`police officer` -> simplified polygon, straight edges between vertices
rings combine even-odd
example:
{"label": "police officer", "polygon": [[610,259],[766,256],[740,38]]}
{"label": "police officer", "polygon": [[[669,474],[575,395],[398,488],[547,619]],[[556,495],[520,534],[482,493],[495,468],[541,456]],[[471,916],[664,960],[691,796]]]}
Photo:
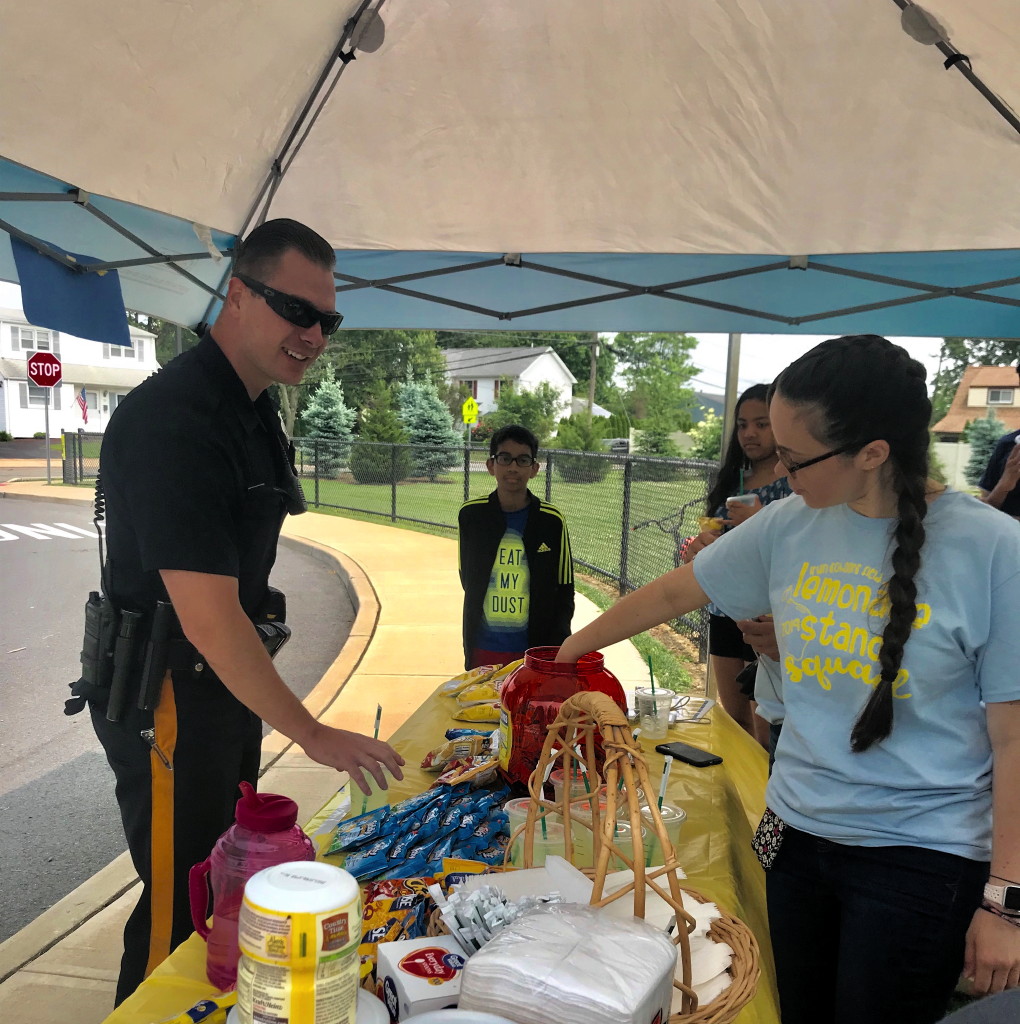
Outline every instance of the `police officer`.
{"label": "police officer", "polygon": [[188,869],[208,856],[217,838],[231,824],[240,780],[257,783],[263,721],[299,744],[312,760],[347,772],[365,790],[367,770],[384,786],[383,767],[400,779],[403,760],[387,743],[317,722],[278,675],[257,630],[284,516],[305,509],[291,451],[266,391],[271,382],[298,385],[342,319],[335,311],[334,251],[320,235],[292,220],[273,220],[255,228],[238,248],[223,309],[200,343],[127,395],[113,416],[102,447],[100,475],[107,502],[106,594],[117,608],[137,611],[149,625],[157,601],[171,601],[180,626],[172,660],[149,710],[140,710],[133,692],[115,723],[101,694],[89,694],[90,715],[116,777],[116,791],[128,844],[144,888],[124,932],[125,947],[116,997],[118,1005],[192,931],[187,888]]}

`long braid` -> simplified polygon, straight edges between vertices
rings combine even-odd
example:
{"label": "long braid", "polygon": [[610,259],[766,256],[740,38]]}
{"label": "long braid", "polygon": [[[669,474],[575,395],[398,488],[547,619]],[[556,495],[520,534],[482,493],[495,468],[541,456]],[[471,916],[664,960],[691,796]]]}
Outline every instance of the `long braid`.
{"label": "long braid", "polygon": [[915,578],[921,566],[921,551],[925,538],[923,521],[927,511],[924,478],[903,478],[898,468],[893,479],[898,493],[898,520],[894,535],[896,546],[891,559],[893,572],[887,584],[887,593],[890,603],[889,619],[883,631],[880,652],[881,678],[855,723],[851,735],[851,748],[860,753],[890,734],[893,722],[894,684],[900,670],[906,643],[910,636],[917,613],[916,603],[917,589]]}
{"label": "long braid", "polygon": [[851,731],[851,750],[862,753],[892,731],[896,681],[917,614],[917,583],[925,534],[930,406],[926,391],[924,367],[901,348],[874,334],[832,339],[815,347],[780,374],[771,390],[790,402],[817,410],[818,436],[833,447],[849,445],[848,457],[876,438],[888,441],[890,449],[891,486],[898,499],[891,576],[885,586],[890,608],[879,652],[880,678]]}

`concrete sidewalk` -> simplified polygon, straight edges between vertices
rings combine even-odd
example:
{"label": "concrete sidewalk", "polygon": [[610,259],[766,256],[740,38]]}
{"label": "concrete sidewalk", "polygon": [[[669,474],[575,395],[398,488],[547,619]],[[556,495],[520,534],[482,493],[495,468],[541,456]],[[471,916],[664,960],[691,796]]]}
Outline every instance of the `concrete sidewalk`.
{"label": "concrete sidewalk", "polygon": [[[285,534],[310,546],[338,565],[358,614],[343,650],[304,703],[327,724],[370,733],[377,703],[383,706],[382,736],[390,736],[436,686],[462,670],[461,621],[462,594],[456,570],[457,555],[455,541],[388,526],[312,513],[286,520]],[[111,1011],[120,955],[122,926],[136,898],[137,878],[125,853],[0,946],[0,1020],[30,1020],[35,1024],[99,1024]],[[291,795],[299,804],[301,820],[307,820],[337,790],[337,773],[313,763],[283,737],[274,733],[264,741],[262,789]],[[90,489],[24,481],[0,486],[0,497],[87,503],[92,496]],[[646,666],[632,644],[627,641],[605,650],[606,662],[628,691],[646,680]],[[597,607],[578,594],[574,629],[596,617]]]}

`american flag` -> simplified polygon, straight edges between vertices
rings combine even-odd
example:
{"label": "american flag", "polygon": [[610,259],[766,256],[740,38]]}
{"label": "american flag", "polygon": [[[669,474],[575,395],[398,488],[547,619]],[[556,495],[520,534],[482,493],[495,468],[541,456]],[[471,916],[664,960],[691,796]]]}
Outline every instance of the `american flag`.
{"label": "american flag", "polygon": [[81,411],[84,423],[88,423],[88,410],[86,390],[82,387],[75,400]]}

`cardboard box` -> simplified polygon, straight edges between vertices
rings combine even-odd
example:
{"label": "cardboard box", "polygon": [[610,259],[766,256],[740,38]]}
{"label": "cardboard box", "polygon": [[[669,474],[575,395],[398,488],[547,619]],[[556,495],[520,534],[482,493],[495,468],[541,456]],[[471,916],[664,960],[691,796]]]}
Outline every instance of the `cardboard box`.
{"label": "cardboard box", "polygon": [[411,939],[379,943],[377,950],[377,978],[380,996],[387,1008],[393,1021],[402,1021],[411,1016],[434,1010],[456,1006],[459,1000],[461,976],[467,957],[459,943],[451,935],[429,938]]}

